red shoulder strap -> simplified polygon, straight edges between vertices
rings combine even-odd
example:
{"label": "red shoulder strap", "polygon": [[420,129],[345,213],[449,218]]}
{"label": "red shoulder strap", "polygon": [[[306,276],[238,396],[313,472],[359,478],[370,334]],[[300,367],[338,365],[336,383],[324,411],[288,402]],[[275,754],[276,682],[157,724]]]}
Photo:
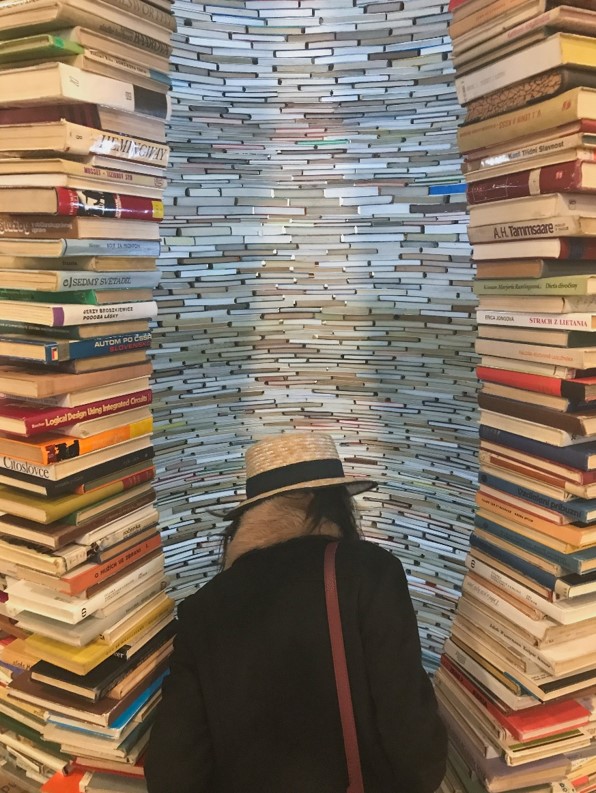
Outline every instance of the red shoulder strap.
{"label": "red shoulder strap", "polygon": [[325,548],[324,567],[325,595],[335,677],[346,757],[349,783],[347,793],[364,793],[361,764],[347,666],[337,589],[335,560],[338,542],[331,542]]}

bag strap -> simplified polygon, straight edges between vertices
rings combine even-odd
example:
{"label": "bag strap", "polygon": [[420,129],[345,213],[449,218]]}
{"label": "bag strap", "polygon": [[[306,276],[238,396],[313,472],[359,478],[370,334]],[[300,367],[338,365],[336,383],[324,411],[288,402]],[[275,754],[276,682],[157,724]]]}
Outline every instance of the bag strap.
{"label": "bag strap", "polygon": [[347,793],[364,793],[360,756],[351,695],[339,605],[336,576],[336,565],[335,560],[338,542],[327,543],[325,551],[324,564],[325,595],[335,677],[347,766],[349,783]]}

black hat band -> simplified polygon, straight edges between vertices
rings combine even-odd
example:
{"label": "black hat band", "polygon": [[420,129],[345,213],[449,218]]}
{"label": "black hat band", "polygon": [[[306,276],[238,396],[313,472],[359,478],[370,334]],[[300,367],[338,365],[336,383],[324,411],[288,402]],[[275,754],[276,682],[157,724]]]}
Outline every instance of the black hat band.
{"label": "black hat band", "polygon": [[250,477],[246,482],[246,498],[250,499],[285,487],[302,484],[307,488],[309,483],[321,480],[339,478],[344,478],[345,476],[341,460],[335,459],[321,459],[310,461],[300,462],[272,469]]}

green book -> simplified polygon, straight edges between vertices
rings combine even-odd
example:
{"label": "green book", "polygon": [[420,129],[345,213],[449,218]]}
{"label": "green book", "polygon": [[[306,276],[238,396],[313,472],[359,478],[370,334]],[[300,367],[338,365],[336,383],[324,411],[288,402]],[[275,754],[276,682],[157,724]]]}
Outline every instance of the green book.
{"label": "green book", "polygon": [[[5,300],[29,302],[42,303],[49,303],[54,305],[65,304],[78,304],[101,305],[101,301],[97,298],[101,296],[101,291],[92,290],[52,292],[20,289],[8,289],[0,288],[0,300]],[[124,301],[126,298],[126,290],[120,290]]]}
{"label": "green book", "polygon": [[48,33],[14,39],[0,42],[0,63],[12,63],[19,61],[50,58],[57,56],[84,54],[84,48],[75,42],[67,40],[55,35]]}

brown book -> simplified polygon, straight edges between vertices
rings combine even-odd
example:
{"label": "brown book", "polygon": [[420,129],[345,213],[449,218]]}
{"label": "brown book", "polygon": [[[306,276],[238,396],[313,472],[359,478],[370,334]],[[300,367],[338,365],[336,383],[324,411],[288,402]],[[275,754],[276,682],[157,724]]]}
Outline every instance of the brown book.
{"label": "brown book", "polygon": [[563,430],[571,435],[582,436],[590,435],[596,432],[596,412],[570,413],[563,413],[553,409],[486,394],[481,392],[478,396],[478,406],[482,409]]}
{"label": "brown book", "polygon": [[31,673],[26,671],[14,678],[7,690],[9,700],[24,701],[67,717],[76,719],[101,726],[109,726],[119,717],[140,694],[164,672],[167,665],[165,661],[161,666],[151,670],[136,686],[120,699],[104,697],[94,702],[87,699],[83,700],[75,695],[57,688],[46,686],[31,678]]}
{"label": "brown book", "polygon": [[594,264],[590,262],[564,261],[537,259],[514,259],[502,261],[481,261],[476,263],[476,279],[539,278],[581,275],[590,275],[594,273]]}
{"label": "brown book", "polygon": [[490,147],[505,141],[513,141],[518,138],[535,134],[539,132],[572,123],[584,119],[596,119],[596,89],[580,87],[570,90],[535,104],[531,114],[523,107],[495,117],[460,126],[457,133],[459,148],[462,153]]}
{"label": "brown book", "polygon": [[53,550],[57,550],[74,541],[79,537],[91,531],[98,529],[143,507],[154,502],[155,498],[155,492],[152,488],[120,504],[98,516],[76,526],[63,521],[59,521],[46,525],[9,515],[0,515],[0,535],[21,539]]}
{"label": "brown book", "polygon": [[88,217],[60,217],[40,215],[6,215],[0,215],[0,239],[19,239],[23,237],[30,239],[58,240],[65,239],[126,239],[159,240],[159,227],[156,223],[149,221],[128,220]]}
{"label": "brown book", "polygon": [[39,399],[61,395],[71,392],[89,389],[101,385],[105,385],[151,375],[153,366],[149,360],[137,364],[126,366],[120,366],[106,370],[78,374],[74,373],[47,371],[47,367],[37,369],[33,367],[23,368],[12,366],[0,366],[0,392],[9,396]]}
{"label": "brown book", "polygon": [[466,108],[465,124],[472,123],[494,117],[547,99],[569,90],[581,87],[596,88],[596,74],[591,71],[560,67],[538,75],[530,77],[487,95],[471,101]]}

